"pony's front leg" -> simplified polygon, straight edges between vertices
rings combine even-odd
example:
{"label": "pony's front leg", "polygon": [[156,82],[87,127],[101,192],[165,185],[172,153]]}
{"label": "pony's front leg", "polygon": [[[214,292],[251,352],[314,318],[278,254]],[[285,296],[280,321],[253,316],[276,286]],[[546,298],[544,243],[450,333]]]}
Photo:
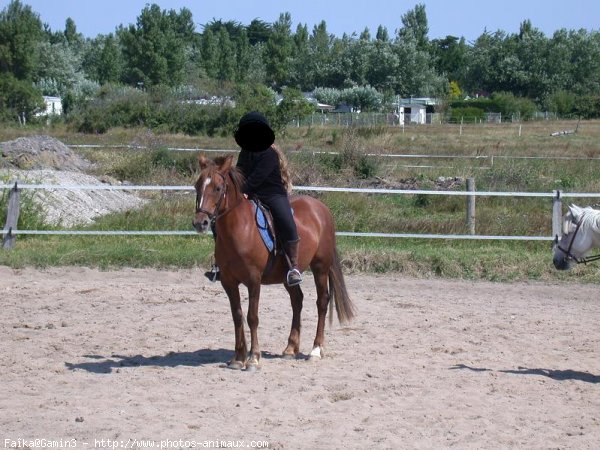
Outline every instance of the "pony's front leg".
{"label": "pony's front leg", "polygon": [[293,359],[298,356],[300,349],[301,314],[303,303],[303,293],[301,289],[298,285],[290,287],[285,284],[285,288],[290,296],[291,304],[293,312],[291,330],[288,339],[287,347],[284,349],[283,354],[284,359]]}
{"label": "pony's front leg", "polygon": [[235,357],[227,364],[230,369],[240,370],[245,367],[247,348],[245,337],[243,315],[240,298],[239,289],[237,284],[229,284],[224,281],[222,283],[230,302],[230,306],[234,324],[235,334]]}
{"label": "pony's front leg", "polygon": [[258,328],[259,322],[258,311],[261,286],[260,281],[252,283],[248,286],[249,301],[247,319],[250,330],[251,340],[251,347],[246,362],[246,370],[252,371],[258,369],[260,358],[260,349],[258,339]]}

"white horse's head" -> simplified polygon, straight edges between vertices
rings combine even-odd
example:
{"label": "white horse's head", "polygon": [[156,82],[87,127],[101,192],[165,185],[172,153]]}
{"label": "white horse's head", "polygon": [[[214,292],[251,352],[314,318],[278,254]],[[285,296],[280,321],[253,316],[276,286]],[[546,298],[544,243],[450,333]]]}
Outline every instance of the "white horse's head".
{"label": "white horse's head", "polygon": [[600,211],[592,209],[591,207],[582,208],[575,205],[571,205],[568,212],[563,218],[562,236],[555,236],[553,251],[554,254],[553,259],[554,266],[559,270],[566,270],[570,269],[577,263],[582,261],[590,250],[595,247],[600,247]]}

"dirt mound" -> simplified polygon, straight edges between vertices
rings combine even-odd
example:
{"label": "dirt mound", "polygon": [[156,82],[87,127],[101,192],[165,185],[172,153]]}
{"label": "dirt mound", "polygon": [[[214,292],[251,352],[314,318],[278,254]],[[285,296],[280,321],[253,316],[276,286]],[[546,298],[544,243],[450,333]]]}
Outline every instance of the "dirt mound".
{"label": "dirt mound", "polygon": [[33,136],[21,137],[14,140],[0,143],[0,167],[5,168],[11,168],[27,170],[36,169],[45,169],[78,171],[84,171],[91,168],[92,164],[87,160],[74,152],[60,141],[52,137],[43,135]]}

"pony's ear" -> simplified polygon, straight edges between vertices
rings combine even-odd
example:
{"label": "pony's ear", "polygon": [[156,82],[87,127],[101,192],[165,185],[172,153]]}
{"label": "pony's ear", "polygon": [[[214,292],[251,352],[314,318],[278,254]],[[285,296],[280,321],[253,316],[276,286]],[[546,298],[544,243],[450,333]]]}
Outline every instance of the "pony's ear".
{"label": "pony's ear", "polygon": [[207,158],[206,158],[204,154],[200,154],[199,157],[199,166],[201,170],[204,170],[210,164],[210,160]]}
{"label": "pony's ear", "polygon": [[231,169],[233,161],[233,155],[227,155],[223,160],[223,161],[219,166],[219,171],[222,172],[226,172]]}
{"label": "pony's ear", "polygon": [[574,204],[571,204],[569,207],[569,211],[574,222],[575,221],[576,222],[579,218],[580,215],[582,211],[582,209],[578,206]]}

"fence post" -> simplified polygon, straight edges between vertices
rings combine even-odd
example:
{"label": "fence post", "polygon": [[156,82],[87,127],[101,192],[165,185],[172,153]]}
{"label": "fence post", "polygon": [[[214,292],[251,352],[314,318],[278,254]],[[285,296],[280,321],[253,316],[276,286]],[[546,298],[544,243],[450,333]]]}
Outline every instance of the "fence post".
{"label": "fence post", "polygon": [[17,229],[17,225],[20,211],[20,207],[19,202],[20,194],[18,189],[17,182],[15,182],[14,187],[10,190],[9,195],[7,217],[3,232],[3,249],[9,249],[13,248],[16,242],[16,236],[12,232]]}
{"label": "fence post", "polygon": [[[475,200],[476,196],[472,195],[466,196],[467,208],[467,226],[469,234],[475,235]],[[475,178],[467,178],[467,184],[466,188],[468,192],[475,192]]]}
{"label": "fence post", "polygon": [[561,236],[562,232],[562,201],[561,196],[562,192],[559,190],[553,190],[554,197],[553,198],[552,221],[552,237]]}

